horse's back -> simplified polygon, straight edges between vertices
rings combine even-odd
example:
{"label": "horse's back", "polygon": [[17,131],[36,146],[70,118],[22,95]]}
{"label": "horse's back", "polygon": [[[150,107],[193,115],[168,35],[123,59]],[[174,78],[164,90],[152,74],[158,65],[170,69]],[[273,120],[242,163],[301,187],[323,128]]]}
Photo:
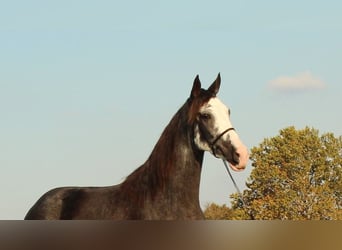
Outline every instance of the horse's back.
{"label": "horse's back", "polygon": [[34,204],[25,217],[25,220],[48,220],[73,219],[78,211],[81,204],[85,199],[91,188],[77,187],[60,187],[51,190],[47,192],[39,198],[39,200]]}
{"label": "horse's back", "polygon": [[133,199],[127,193],[121,193],[120,185],[105,187],[63,187],[53,189],[47,192],[34,204],[25,217],[25,220],[52,220],[91,219],[112,219],[116,220],[129,219],[135,220],[140,219],[148,220],[163,219],[172,220],[203,219],[203,213],[199,206],[193,207],[190,212],[189,209],[179,209],[179,206],[171,206],[171,203],[167,208],[164,203],[160,203],[161,197],[154,200],[148,199],[141,204]]}
{"label": "horse's back", "polygon": [[[110,187],[62,187],[53,189],[44,194],[33,206],[28,212],[24,219],[29,220],[53,220],[66,219],[64,220],[73,219],[108,219],[113,215],[112,212],[111,200],[116,192],[117,188],[115,185]],[[99,209],[99,204],[101,205]]]}

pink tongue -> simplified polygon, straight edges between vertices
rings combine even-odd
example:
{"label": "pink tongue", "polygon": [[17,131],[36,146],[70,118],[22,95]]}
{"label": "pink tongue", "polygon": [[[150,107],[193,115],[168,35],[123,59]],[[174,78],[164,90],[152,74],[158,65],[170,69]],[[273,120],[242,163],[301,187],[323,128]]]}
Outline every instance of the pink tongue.
{"label": "pink tongue", "polygon": [[229,165],[234,171],[239,172],[243,171],[245,169],[243,168],[238,168],[237,166],[230,163],[229,164]]}

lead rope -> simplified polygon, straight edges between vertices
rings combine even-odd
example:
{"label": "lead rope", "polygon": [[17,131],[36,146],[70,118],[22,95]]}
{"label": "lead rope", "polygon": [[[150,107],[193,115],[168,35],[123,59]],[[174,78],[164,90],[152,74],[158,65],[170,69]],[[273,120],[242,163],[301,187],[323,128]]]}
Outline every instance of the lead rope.
{"label": "lead rope", "polygon": [[245,202],[244,201],[242,193],[239,188],[233,177],[225,160],[223,158],[222,160],[227,171],[237,191],[239,198],[240,201],[242,205],[242,207],[245,211],[251,218],[253,220],[255,220],[254,216],[252,215],[254,214],[252,214],[247,211],[247,207]]}
{"label": "lead rope", "polygon": [[239,196],[239,198],[244,208],[245,206],[246,208],[245,202],[244,202],[242,193],[239,188],[233,177],[225,160],[223,158],[222,160],[227,171],[236,189]]}

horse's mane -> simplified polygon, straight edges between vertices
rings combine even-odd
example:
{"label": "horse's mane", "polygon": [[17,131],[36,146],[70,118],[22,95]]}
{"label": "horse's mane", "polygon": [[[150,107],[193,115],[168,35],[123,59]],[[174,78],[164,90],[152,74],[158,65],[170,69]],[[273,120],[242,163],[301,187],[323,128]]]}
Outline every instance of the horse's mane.
{"label": "horse's mane", "polygon": [[[173,164],[173,159],[175,159],[175,144],[180,132],[182,133],[186,133],[188,123],[186,114],[188,110],[188,102],[186,102],[173,117],[164,130],[146,162],[129,175],[121,185],[121,191],[132,197],[133,196],[143,196],[148,195],[147,192],[153,197],[156,193],[154,191],[165,187],[171,172]],[[144,196],[139,198],[144,199]]]}
{"label": "horse's mane", "polygon": [[189,98],[173,117],[164,130],[155,146],[146,162],[129,175],[124,182],[120,185],[121,192],[129,201],[137,203],[136,205],[142,206],[146,196],[150,196],[153,200],[158,191],[156,190],[164,189],[166,186],[172,173],[174,162],[176,158],[177,142],[184,134],[189,139],[189,132],[193,131],[188,128],[192,128],[199,109],[203,104],[209,100],[211,96],[207,95],[206,91],[202,90],[201,96],[195,99]]}

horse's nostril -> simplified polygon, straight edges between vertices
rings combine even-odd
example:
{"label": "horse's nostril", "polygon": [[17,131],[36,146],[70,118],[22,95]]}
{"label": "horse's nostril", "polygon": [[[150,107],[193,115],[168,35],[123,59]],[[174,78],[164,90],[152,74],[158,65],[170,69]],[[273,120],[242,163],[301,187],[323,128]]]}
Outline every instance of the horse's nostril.
{"label": "horse's nostril", "polygon": [[233,158],[236,163],[238,164],[239,162],[240,154],[235,151],[233,154]]}

